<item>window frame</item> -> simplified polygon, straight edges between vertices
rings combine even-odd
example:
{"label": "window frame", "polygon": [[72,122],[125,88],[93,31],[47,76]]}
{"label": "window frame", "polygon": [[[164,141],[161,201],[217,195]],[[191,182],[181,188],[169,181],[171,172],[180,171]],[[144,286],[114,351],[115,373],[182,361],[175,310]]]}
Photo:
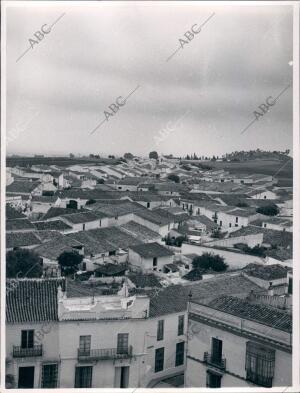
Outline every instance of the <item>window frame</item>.
{"label": "window frame", "polygon": [[154,366],[155,373],[160,372],[164,370],[164,347],[160,347],[162,348],[157,348],[155,351],[155,368]]}
{"label": "window frame", "polygon": [[177,335],[179,336],[184,335],[184,327],[185,319],[185,315],[183,314],[184,315],[179,315],[178,318],[178,324]]}
{"label": "window frame", "polygon": [[[44,363],[43,365],[42,363],[41,382],[41,388],[57,388],[58,386],[58,363]],[[45,367],[51,367],[54,366],[55,368],[54,372],[50,372],[48,376],[47,374],[47,378],[49,379],[45,384]],[[53,381],[53,377],[54,375],[54,379]]]}
{"label": "window frame", "polygon": [[184,364],[185,344],[184,340],[176,344],[175,365],[175,367],[179,366]]}
{"label": "window frame", "polygon": [[[75,379],[74,388],[92,388],[92,382],[93,370],[93,366],[75,366]],[[81,375],[85,372],[83,371],[86,371],[86,375]]]}
{"label": "window frame", "polygon": [[164,320],[158,320],[157,325],[157,341],[161,341],[164,340]]}
{"label": "window frame", "polygon": [[[21,348],[24,349],[34,348],[34,329],[23,329],[25,330],[21,330]],[[32,337],[30,337],[30,334],[32,334]],[[23,346],[24,342],[26,342],[25,345],[24,344]],[[24,337],[25,335],[26,333],[26,337]],[[32,345],[29,345],[30,344]]]}

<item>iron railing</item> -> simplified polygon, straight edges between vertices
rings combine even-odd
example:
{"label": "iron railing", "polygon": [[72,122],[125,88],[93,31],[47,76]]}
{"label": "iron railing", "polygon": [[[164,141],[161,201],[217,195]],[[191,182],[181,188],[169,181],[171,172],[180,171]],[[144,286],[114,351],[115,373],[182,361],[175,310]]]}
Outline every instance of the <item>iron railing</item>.
{"label": "iron railing", "polygon": [[27,348],[23,348],[20,346],[13,346],[13,357],[31,357],[42,356],[43,354],[43,348],[42,344],[38,345],[34,345],[33,347]]}
{"label": "iron railing", "polygon": [[222,358],[218,358],[207,352],[205,352],[204,355],[204,362],[207,364],[217,368],[221,370],[225,371],[226,367],[226,359],[221,357]]}
{"label": "iron railing", "polygon": [[86,350],[78,349],[78,360],[81,361],[101,360],[122,359],[131,358],[132,356],[132,346],[130,346],[126,349],[109,348],[107,349],[94,349]]}

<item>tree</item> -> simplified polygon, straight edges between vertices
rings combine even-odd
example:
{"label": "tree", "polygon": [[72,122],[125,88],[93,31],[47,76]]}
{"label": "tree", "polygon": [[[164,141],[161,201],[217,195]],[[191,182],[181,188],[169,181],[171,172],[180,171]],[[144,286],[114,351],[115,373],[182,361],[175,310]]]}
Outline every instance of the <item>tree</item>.
{"label": "tree", "polygon": [[6,274],[8,278],[20,278],[24,277],[37,278],[41,277],[43,272],[42,261],[38,254],[33,251],[27,249],[18,248],[7,252],[6,257]]}
{"label": "tree", "polygon": [[134,157],[132,153],[128,152],[129,153],[125,153],[124,156],[125,159],[132,160]]}
{"label": "tree", "polygon": [[78,266],[82,261],[83,260],[83,256],[79,254],[75,251],[64,251],[58,258],[58,262],[60,266],[62,271],[65,275],[70,274],[72,274],[78,270]]}
{"label": "tree", "polygon": [[70,158],[74,158],[75,157],[73,153],[70,153],[69,156]]}
{"label": "tree", "polygon": [[206,252],[201,255],[194,258],[192,263],[194,268],[197,269],[210,269],[218,272],[225,271],[228,267],[229,266],[225,263],[224,258],[219,255],[215,255],[211,253]]}
{"label": "tree", "polygon": [[149,158],[152,159],[158,159],[158,153],[155,151],[151,151],[149,154]]}
{"label": "tree", "polygon": [[172,181],[176,183],[179,183],[180,181],[180,180],[179,176],[178,176],[174,174],[169,174],[167,178]]}
{"label": "tree", "polygon": [[104,179],[100,178],[98,179],[97,180],[97,184],[104,184]]}
{"label": "tree", "polygon": [[256,209],[256,212],[265,215],[270,216],[274,216],[279,214],[279,210],[278,206],[274,204],[270,204],[270,205],[263,206]]}

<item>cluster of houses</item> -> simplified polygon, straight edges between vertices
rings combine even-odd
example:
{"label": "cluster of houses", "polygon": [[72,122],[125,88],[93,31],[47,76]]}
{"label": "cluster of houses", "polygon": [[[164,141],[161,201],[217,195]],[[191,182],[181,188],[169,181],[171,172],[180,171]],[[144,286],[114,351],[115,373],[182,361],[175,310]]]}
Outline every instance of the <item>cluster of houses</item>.
{"label": "cluster of houses", "polygon": [[[43,267],[43,276],[38,279],[20,277],[7,280],[6,382],[8,387],[22,388],[157,387],[179,386],[192,387],[216,387],[287,386],[291,384],[292,338],[292,188],[278,186],[275,177],[258,174],[230,174],[223,170],[207,170],[162,157],[157,160],[135,158],[112,165],[84,164],[61,167],[54,165],[37,165],[7,168],[6,209],[6,250],[12,251],[18,248],[30,249],[39,256]],[[83,256],[78,272],[70,277],[63,277],[57,258],[64,252],[74,252]],[[194,259],[207,253],[224,257],[228,270],[195,269]],[[260,207],[277,206],[277,216],[262,215]]]}

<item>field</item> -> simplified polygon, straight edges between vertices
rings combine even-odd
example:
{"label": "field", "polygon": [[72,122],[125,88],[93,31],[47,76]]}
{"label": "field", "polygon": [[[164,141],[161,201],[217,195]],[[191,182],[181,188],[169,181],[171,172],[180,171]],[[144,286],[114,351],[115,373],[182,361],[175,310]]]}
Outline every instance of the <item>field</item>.
{"label": "field", "polygon": [[102,158],[98,159],[92,158],[81,158],[59,157],[17,157],[7,157],[6,161],[6,165],[11,167],[16,166],[20,166],[25,167],[33,165],[55,165],[65,167],[72,165],[81,164],[110,165],[114,165],[119,161],[116,159],[110,159]]}
{"label": "field", "polygon": [[287,161],[271,160],[257,160],[241,162],[215,162],[210,165],[216,168],[228,170],[230,173],[234,173],[238,174],[243,173],[257,173],[275,176],[278,180],[280,186],[293,186],[293,163],[292,159]]}
{"label": "field", "polygon": [[233,174],[238,174],[245,173],[252,174],[256,173],[275,176],[278,180],[278,185],[280,186],[293,187],[293,159],[288,159],[287,161],[275,160],[259,159],[240,162],[232,162],[214,161],[216,162],[208,161],[190,161],[185,160],[184,163],[189,164],[187,163],[197,162],[212,167],[216,169],[223,169]]}

